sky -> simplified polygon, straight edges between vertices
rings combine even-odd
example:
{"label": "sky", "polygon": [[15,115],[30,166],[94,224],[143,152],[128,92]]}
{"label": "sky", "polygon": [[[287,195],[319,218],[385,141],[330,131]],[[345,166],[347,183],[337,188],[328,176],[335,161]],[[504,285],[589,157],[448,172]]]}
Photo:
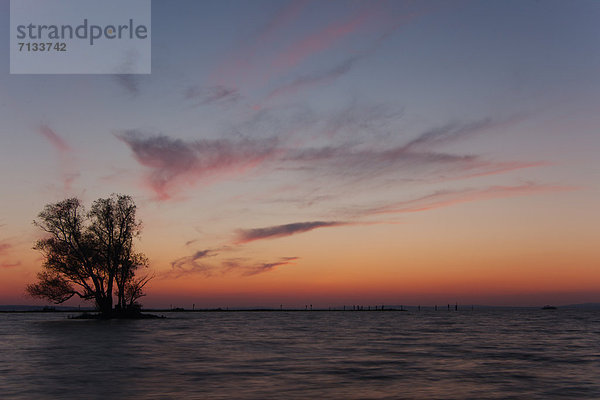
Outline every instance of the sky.
{"label": "sky", "polygon": [[96,199],[118,193],[133,195],[144,230],[136,246],[150,258],[149,272],[155,275],[142,302],[147,307],[240,307],[251,306],[324,307],[348,304],[465,304],[528,305],[600,302],[600,131],[600,3],[596,1],[311,1],[152,1],[152,73],[148,75],[9,75],[9,0],[0,2],[0,142],[0,304],[46,304],[24,295],[25,285],[34,281],[43,259],[32,247],[42,233],[31,223],[46,204],[77,196],[88,206]]}

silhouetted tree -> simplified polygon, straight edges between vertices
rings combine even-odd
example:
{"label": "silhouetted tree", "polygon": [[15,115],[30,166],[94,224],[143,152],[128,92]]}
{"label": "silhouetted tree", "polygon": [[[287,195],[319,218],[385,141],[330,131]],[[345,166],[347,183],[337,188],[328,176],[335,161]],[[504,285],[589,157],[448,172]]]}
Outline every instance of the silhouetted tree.
{"label": "silhouetted tree", "polygon": [[113,195],[109,198],[96,200],[87,214],[78,198],[69,199],[53,204],[46,205],[34,224],[47,233],[46,237],[37,241],[34,247],[44,255],[44,271],[39,273],[37,282],[27,286],[27,292],[34,297],[46,298],[55,303],[61,303],[75,296],[88,300],[94,300],[97,308],[104,316],[109,316],[113,311],[113,292],[117,299],[115,308],[122,312],[133,307],[137,299],[144,295],[143,288],[152,277],[135,278],[135,273],[139,268],[147,266],[148,262],[144,254],[135,252],[133,242],[141,233],[141,223],[136,220],[136,206],[131,197],[123,195]]}

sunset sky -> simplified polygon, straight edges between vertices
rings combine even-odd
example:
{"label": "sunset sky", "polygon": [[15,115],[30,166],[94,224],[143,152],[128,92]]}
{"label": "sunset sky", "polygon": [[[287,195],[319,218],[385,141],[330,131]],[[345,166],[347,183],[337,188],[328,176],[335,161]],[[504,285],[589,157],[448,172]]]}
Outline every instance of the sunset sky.
{"label": "sunset sky", "polygon": [[76,196],[88,206],[97,198],[120,192],[134,197],[144,228],[138,248],[149,256],[154,277],[142,302],[146,307],[215,307],[256,306],[323,307],[347,304],[559,304],[600,301],[600,2],[596,1],[188,1],[152,1],[152,73],[148,75],[9,75],[9,0],[0,0],[0,167],[0,304],[46,304],[25,296],[24,288],[41,268],[41,255],[30,248],[41,233],[31,224],[45,204]]}

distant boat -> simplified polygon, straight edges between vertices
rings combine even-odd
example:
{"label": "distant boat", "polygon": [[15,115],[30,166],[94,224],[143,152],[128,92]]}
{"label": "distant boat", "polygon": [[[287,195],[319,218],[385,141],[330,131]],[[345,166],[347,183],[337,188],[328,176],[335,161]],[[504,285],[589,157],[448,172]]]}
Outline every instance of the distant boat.
{"label": "distant boat", "polygon": [[546,305],[541,308],[544,310],[553,310],[557,309],[557,307],[550,305]]}

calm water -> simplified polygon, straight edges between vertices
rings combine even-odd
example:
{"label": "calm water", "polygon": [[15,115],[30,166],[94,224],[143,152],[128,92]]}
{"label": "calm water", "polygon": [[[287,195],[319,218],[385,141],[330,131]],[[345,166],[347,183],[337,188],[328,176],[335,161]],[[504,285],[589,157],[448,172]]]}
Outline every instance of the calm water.
{"label": "calm water", "polygon": [[0,314],[0,399],[63,399],[67,398],[130,399],[257,399],[321,398],[342,399],[507,399],[600,398],[600,311],[560,310],[425,312],[240,312],[167,314],[170,319],[122,321],[67,320],[64,314]]}

